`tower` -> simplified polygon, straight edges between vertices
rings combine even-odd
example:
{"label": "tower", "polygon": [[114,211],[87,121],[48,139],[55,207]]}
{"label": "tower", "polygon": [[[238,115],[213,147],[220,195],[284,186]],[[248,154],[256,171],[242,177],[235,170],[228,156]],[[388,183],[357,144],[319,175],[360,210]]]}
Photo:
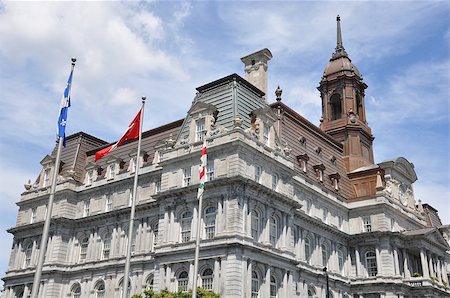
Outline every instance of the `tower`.
{"label": "tower", "polygon": [[322,114],[320,128],[325,132],[344,145],[344,163],[346,168],[349,172],[361,167],[373,164],[373,151],[372,147],[373,137],[366,120],[364,96],[367,86],[363,81],[362,75],[356,67],[351,61],[343,46],[340,22],[340,17],[337,15],[337,45],[328,65],[325,69],[318,89],[321,93],[322,107]]}

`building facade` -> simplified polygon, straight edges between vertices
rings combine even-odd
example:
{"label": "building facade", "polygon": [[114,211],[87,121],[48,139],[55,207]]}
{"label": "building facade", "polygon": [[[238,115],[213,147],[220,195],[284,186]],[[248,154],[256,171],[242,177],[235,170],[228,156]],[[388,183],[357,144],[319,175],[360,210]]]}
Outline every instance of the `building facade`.
{"label": "building facade", "polygon": [[[322,102],[322,117],[318,128],[282,102],[282,90],[278,87],[272,104],[267,91],[268,62],[273,56],[266,48],[243,58],[246,78],[233,74],[197,88],[197,94],[185,118],[143,133],[142,153],[136,156],[136,141],[128,142],[99,161],[95,161],[95,152],[107,146],[106,142],[83,132],[69,136],[62,152],[48,245],[40,289],[40,297],[121,297],[121,292],[140,293],[146,288],[188,291],[196,277],[200,286],[218,292],[224,297],[272,298],[279,297],[326,297],[328,279],[330,297],[341,298],[349,297],[358,298],[450,297],[448,283],[450,227],[441,223],[436,209],[414,198],[413,185],[417,178],[413,164],[401,157],[375,164],[372,147],[374,138],[366,120],[364,95],[367,87],[358,69],[352,63],[342,44],[339,16],[337,22],[337,45],[318,87]],[[16,226],[7,230],[14,236],[8,269],[3,279],[5,283],[4,298],[26,297],[30,294],[55,161],[55,150],[41,161],[42,169],[35,183],[27,183],[20,199]],[[124,290],[123,279],[131,194],[136,167],[140,167],[136,211],[135,230],[132,236],[131,287]],[[204,137],[208,147],[208,161],[201,223],[197,223],[198,212],[197,191],[199,179],[198,167]],[[201,245],[198,277],[193,273],[195,240],[201,236]],[[196,232],[197,224],[201,225],[200,236]]]}

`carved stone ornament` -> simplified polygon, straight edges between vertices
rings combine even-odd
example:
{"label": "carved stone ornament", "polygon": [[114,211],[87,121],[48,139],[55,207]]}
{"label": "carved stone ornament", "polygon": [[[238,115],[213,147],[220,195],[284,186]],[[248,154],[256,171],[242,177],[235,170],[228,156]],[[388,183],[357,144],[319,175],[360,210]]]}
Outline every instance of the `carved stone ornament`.
{"label": "carved stone ornament", "polygon": [[242,118],[241,118],[238,116],[237,115],[234,119],[234,127],[239,127],[239,129],[242,125],[242,120],[243,122]]}
{"label": "carved stone ornament", "polygon": [[27,191],[31,189],[32,187],[31,181],[30,178],[26,184],[24,184],[24,187]]}
{"label": "carved stone ornament", "polygon": [[175,144],[175,140],[173,138],[172,134],[170,134],[168,139],[165,140],[165,146],[169,148],[173,148],[173,147]]}

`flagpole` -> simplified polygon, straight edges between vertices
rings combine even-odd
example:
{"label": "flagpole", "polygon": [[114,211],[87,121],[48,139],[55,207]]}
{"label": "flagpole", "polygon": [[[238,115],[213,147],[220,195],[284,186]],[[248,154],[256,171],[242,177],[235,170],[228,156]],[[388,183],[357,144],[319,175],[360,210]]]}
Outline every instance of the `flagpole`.
{"label": "flagpole", "polygon": [[197,290],[198,268],[199,256],[201,227],[202,209],[202,204],[204,189],[204,184],[206,176],[206,166],[207,162],[206,147],[206,135],[204,135],[204,141],[202,151],[201,163],[200,174],[200,181],[198,193],[198,216],[197,223],[196,244],[195,248],[194,267],[193,287],[192,290],[192,298],[197,298]]}
{"label": "flagpole", "polygon": [[123,279],[122,284],[122,298],[127,298],[128,287],[131,255],[131,248],[134,228],[133,227],[134,223],[135,211],[135,207],[137,200],[137,187],[140,164],[141,138],[142,140],[142,128],[144,113],[144,108],[146,97],[142,97],[142,105],[140,118],[140,122],[138,144],[136,162],[133,191],[132,195],[131,206],[131,211],[129,224],[128,239],[128,244],[126,248],[126,255],[125,270]]}
{"label": "flagpole", "polygon": [[[40,285],[43,266],[44,263],[48,240],[50,224],[51,220],[53,204],[57,181],[60,165],[60,156],[63,143],[63,137],[59,136],[58,142],[58,146],[55,164],[54,169],[52,182],[47,208],[47,212],[45,220],[43,232],[40,245],[38,261],[34,277],[32,289],[31,298],[37,298],[39,290]],[[72,58],[71,70],[71,74],[73,74],[76,59]],[[69,96],[70,98],[71,87],[70,83],[69,90]]]}

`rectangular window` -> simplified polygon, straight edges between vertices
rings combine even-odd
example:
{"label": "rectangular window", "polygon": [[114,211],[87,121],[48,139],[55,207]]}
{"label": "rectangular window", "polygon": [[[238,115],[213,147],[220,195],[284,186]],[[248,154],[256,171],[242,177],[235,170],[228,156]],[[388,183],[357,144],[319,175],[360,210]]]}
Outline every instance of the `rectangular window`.
{"label": "rectangular window", "polygon": [[214,161],[212,160],[207,162],[206,171],[206,181],[210,181],[214,180]]}
{"label": "rectangular window", "polygon": [[338,227],[341,231],[343,228],[343,218],[344,217],[340,216],[338,218]]}
{"label": "rectangular window", "polygon": [[45,187],[49,186],[50,182],[50,169],[46,169],[44,172],[43,187]]}
{"label": "rectangular window", "polygon": [[279,181],[278,175],[274,173],[273,175],[272,173],[272,190],[276,191],[278,188],[278,179]]}
{"label": "rectangular window", "polygon": [[108,179],[113,179],[115,176],[115,164],[111,164],[110,166],[109,164]]}
{"label": "rectangular window", "polygon": [[303,172],[306,173],[307,173],[307,161],[303,159],[301,160],[300,161],[300,166]]}
{"label": "rectangular window", "polygon": [[196,141],[202,141],[204,137],[206,132],[205,123],[205,118],[201,118],[196,121]]}
{"label": "rectangular window", "polygon": [[105,211],[108,212],[112,210],[112,196],[113,195],[110,194],[106,195],[106,204]]}
{"label": "rectangular window", "polygon": [[262,168],[261,166],[257,165],[255,165],[255,181],[259,183],[261,182]]}
{"label": "rectangular window", "polygon": [[328,223],[328,217],[329,213],[327,208],[323,208],[323,212],[322,219],[324,223]]}
{"label": "rectangular window", "polygon": [[87,183],[85,184],[90,185],[93,183],[93,171],[91,170],[87,172],[87,182],[86,180]]}
{"label": "rectangular window", "polygon": [[367,216],[362,218],[363,222],[363,232],[371,232],[372,230],[371,224],[371,220],[370,216]]}
{"label": "rectangular window", "polygon": [[191,168],[187,168],[183,169],[183,186],[189,186],[191,183]]}
{"label": "rectangular window", "polygon": [[266,123],[264,126],[263,134],[264,144],[267,146],[269,146],[269,140],[270,128]]}
{"label": "rectangular window", "polygon": [[91,201],[88,200],[84,201],[83,214],[84,217],[86,217],[90,215],[90,202]]}
{"label": "rectangular window", "polygon": [[157,194],[161,192],[161,181],[157,181],[155,184],[155,194]]}
{"label": "rectangular window", "polygon": [[36,216],[37,208],[35,207],[31,209],[31,213],[30,222],[31,224],[36,222]]}

